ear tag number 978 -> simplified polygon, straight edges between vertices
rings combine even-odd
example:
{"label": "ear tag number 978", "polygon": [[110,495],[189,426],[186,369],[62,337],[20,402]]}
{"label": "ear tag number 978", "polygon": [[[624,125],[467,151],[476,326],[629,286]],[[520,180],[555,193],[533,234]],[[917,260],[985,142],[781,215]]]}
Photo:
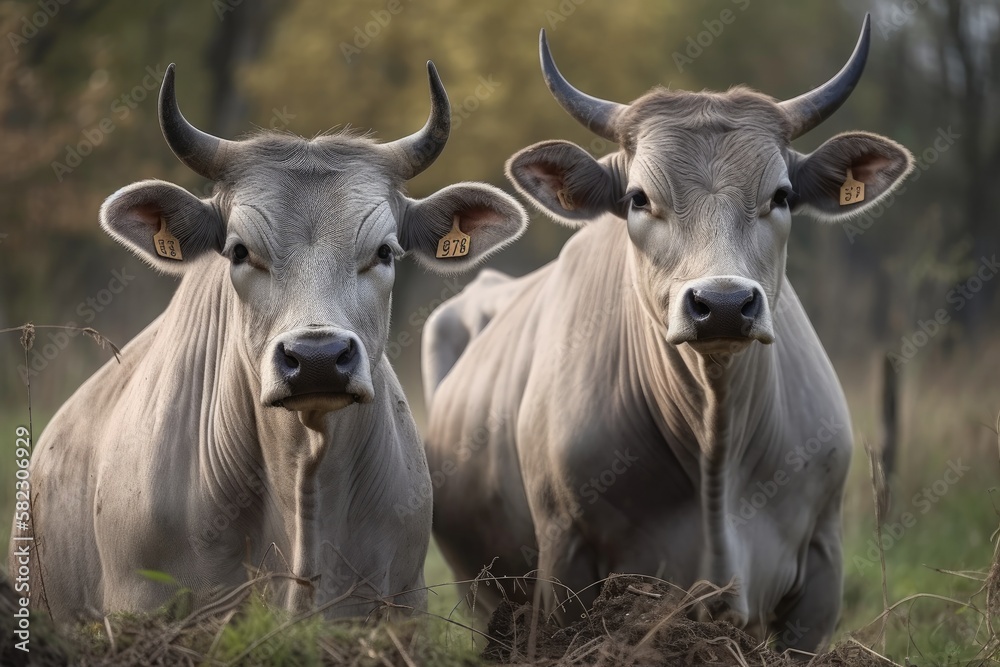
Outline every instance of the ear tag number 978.
{"label": "ear tag number 978", "polygon": [[455,258],[467,255],[470,251],[471,237],[460,230],[459,223],[459,218],[456,214],[453,219],[453,225],[450,231],[440,239],[437,249],[436,258]]}

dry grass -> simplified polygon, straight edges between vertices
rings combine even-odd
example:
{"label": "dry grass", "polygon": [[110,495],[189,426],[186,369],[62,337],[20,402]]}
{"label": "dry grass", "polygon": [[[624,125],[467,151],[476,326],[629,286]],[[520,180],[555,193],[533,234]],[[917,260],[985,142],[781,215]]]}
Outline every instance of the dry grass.
{"label": "dry grass", "polygon": [[[708,586],[708,592],[696,596],[659,579],[634,575],[613,575],[606,580],[594,605],[584,617],[567,627],[560,627],[526,605],[502,604],[493,615],[485,634],[487,645],[480,657],[439,633],[442,624],[464,625],[439,617],[386,622],[360,620],[335,621],[322,619],[322,608],[293,617],[269,608],[264,602],[267,583],[281,576],[271,574],[255,579],[192,611],[183,591],[155,614],[118,614],[56,634],[44,616],[33,616],[31,664],[106,667],[116,665],[379,665],[389,666],[502,664],[552,667],[564,665],[612,666],[623,665],[799,665],[789,655],[778,655],[764,643],[725,622],[700,623],[688,615],[697,604],[729,590]],[[859,642],[850,641],[816,657],[798,655],[817,667],[838,665],[889,666],[894,664]],[[20,664],[8,629],[4,628],[0,657],[4,665]],[[0,607],[6,622],[14,606],[10,582],[0,578]],[[379,618],[388,606],[370,617]]]}
{"label": "dry grass", "polygon": [[[695,596],[661,580],[650,577],[631,575],[613,575],[606,580],[591,610],[581,619],[565,628],[546,622],[533,630],[530,625],[537,616],[529,605],[515,606],[504,602],[491,619],[488,631],[491,640],[482,657],[499,664],[545,666],[581,665],[608,667],[622,665],[777,665],[798,665],[791,656],[775,653],[763,642],[725,622],[700,622],[690,619],[690,613],[699,603],[726,592],[727,588],[714,588],[707,595]],[[893,665],[858,643],[847,643],[812,659],[812,665]],[[533,635],[538,636],[532,647],[528,639]]]}
{"label": "dry grass", "polygon": [[[418,619],[379,621],[396,607],[388,602],[365,619],[326,620],[321,612],[353,596],[353,589],[311,611],[293,616],[268,606],[270,582],[288,577],[269,573],[223,593],[205,605],[192,610],[190,591],[180,590],[171,601],[152,614],[112,614],[99,621],[56,630],[44,614],[32,614],[31,665],[78,665],[82,667],[110,667],[122,665],[203,665],[220,667],[242,665],[383,665],[387,667],[413,667],[417,665],[473,665],[479,663],[473,652],[448,646],[435,635],[434,628]],[[24,655],[13,648],[12,629],[3,626],[0,641],[0,665],[23,664]],[[12,617],[14,602],[10,582],[0,574],[0,607],[5,625]]]}

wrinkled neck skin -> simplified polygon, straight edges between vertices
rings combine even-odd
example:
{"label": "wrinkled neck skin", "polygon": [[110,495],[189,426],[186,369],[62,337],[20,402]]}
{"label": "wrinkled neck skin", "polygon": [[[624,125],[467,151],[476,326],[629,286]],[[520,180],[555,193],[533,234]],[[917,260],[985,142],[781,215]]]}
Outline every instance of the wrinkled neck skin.
{"label": "wrinkled neck skin", "polygon": [[[193,372],[185,381],[201,385],[202,412],[198,426],[197,501],[217,516],[233,506],[237,514],[217,536],[223,553],[239,553],[255,567],[265,560],[277,572],[290,572],[304,579],[314,579],[320,574],[319,553],[321,539],[336,539],[331,535],[320,535],[320,521],[338,512],[331,502],[334,493],[348,488],[352,478],[380,474],[376,467],[379,443],[392,441],[380,434],[373,404],[352,406],[323,416],[300,417],[300,413],[260,405],[259,361],[246,349],[244,339],[234,332],[242,331],[236,294],[229,283],[227,261],[207,262],[184,278],[173,303],[202,311],[196,330],[165,332],[167,339],[186,340],[192,348],[204,351],[203,361],[184,366]],[[290,584],[286,588],[285,606],[298,612],[312,606],[314,586]],[[377,393],[386,387],[387,362],[383,357],[372,373]],[[200,546],[207,551],[220,551],[220,545],[207,542]]]}
{"label": "wrinkled neck skin", "polygon": [[[735,551],[724,546],[730,537],[725,520],[731,492],[729,469],[748,456],[755,456],[746,449],[756,439],[770,437],[760,429],[770,429],[781,422],[773,417],[780,408],[778,362],[779,343],[765,345],[755,341],[735,352],[702,355],[688,344],[674,345],[666,342],[666,327],[640,289],[625,289],[625,312],[634,311],[625,319],[642,323],[629,332],[631,356],[639,362],[631,365],[645,394],[638,399],[645,401],[660,432],[699,490],[706,547],[705,577],[724,585],[733,572],[733,565],[725,560]],[[635,263],[640,260],[634,246],[627,242],[626,285],[634,285]],[[698,442],[698,451],[685,451],[680,443]],[[776,299],[771,305],[774,312],[778,311]]]}
{"label": "wrinkled neck skin", "polygon": [[[365,449],[373,434],[373,420],[358,419],[358,406],[343,409],[322,418],[300,419],[299,414],[279,408],[262,407],[259,402],[242,400],[246,410],[239,420],[255,424],[259,446],[255,453],[261,470],[266,471],[269,506],[265,508],[263,525],[258,527],[264,548],[273,541],[280,547],[290,573],[311,581],[320,574],[319,553],[321,538],[321,520],[329,500],[324,501],[323,492],[346,488],[350,481],[350,465],[356,462],[346,449],[348,443]],[[296,613],[311,608],[314,602],[312,586],[289,584],[286,589],[285,607]],[[206,446],[230,452],[236,445],[232,433],[219,424],[214,437]],[[258,378],[248,377],[246,393],[234,395],[260,397],[260,388]],[[282,572],[285,565],[280,556],[270,560]],[[239,389],[219,387],[224,396]],[[322,466],[326,459],[338,465]]]}
{"label": "wrinkled neck skin", "polygon": [[[762,413],[769,413],[775,404],[773,391],[776,386],[777,344],[765,345],[755,341],[732,350],[726,349],[714,354],[701,354],[688,344],[674,345],[666,342],[667,328],[662,318],[657,316],[646,294],[640,289],[624,289],[626,322],[641,322],[626,333],[632,355],[643,363],[630,365],[640,376],[640,385],[649,388],[645,399],[653,414],[662,416],[661,430],[666,435],[693,435],[700,446],[700,454],[705,461],[722,462],[743,455],[733,444],[744,442]],[[634,245],[627,242],[624,285],[638,285],[636,263],[640,261]],[[770,304],[774,312],[779,312],[776,300]]]}

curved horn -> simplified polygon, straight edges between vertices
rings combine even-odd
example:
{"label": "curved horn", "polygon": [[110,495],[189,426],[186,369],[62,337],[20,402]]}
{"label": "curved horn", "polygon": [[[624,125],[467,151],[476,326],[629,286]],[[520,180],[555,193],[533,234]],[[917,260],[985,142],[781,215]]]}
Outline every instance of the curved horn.
{"label": "curved horn", "polygon": [[825,84],[807,93],[783,102],[779,105],[789,118],[792,126],[791,140],[801,136],[818,125],[832,115],[847,99],[857,84],[863,72],[869,51],[870,41],[870,14],[866,14],[859,39],[850,59],[838,73]]}
{"label": "curved horn", "polygon": [[573,87],[561,74],[555,64],[549,48],[545,31],[543,28],[540,33],[539,47],[541,64],[544,79],[549,90],[561,107],[580,123],[596,134],[610,141],[617,143],[616,120],[620,113],[627,109],[627,105],[611,102],[587,95]]}
{"label": "curved horn", "polygon": [[429,167],[442,152],[449,137],[451,125],[450,112],[450,105],[447,93],[432,61],[428,61],[427,66],[431,96],[431,110],[428,118],[422,129],[413,134],[382,145],[398,157],[403,157],[398,172],[404,180],[409,180]]}
{"label": "curved horn", "polygon": [[229,150],[237,143],[221,139],[201,131],[189,123],[181,113],[176,102],[174,76],[175,65],[171,63],[167,68],[161,87],[158,102],[159,121],[162,133],[170,149],[181,162],[200,175],[211,180],[219,180],[223,173],[226,162],[225,158]]}

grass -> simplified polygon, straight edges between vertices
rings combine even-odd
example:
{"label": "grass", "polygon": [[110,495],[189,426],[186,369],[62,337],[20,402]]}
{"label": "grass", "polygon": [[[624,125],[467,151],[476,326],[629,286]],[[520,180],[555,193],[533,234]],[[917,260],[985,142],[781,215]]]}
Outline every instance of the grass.
{"label": "grass", "polygon": [[[932,594],[967,602],[983,586],[982,582],[951,573],[971,570],[986,571],[992,554],[990,535],[999,522],[983,492],[956,490],[904,532],[899,539],[885,542],[886,580],[890,605],[916,593]],[[899,608],[888,628],[886,655],[901,663],[907,657],[917,663],[949,664],[951,658],[972,659],[976,654],[975,639],[982,616],[958,605],[931,598],[919,598]],[[882,575],[875,545],[875,520],[866,518],[845,529],[845,587],[840,631],[852,632],[871,645],[878,639],[881,623],[872,623],[883,611],[881,595]],[[900,526],[898,515],[889,515],[886,526],[893,522]],[[892,539],[892,534],[883,526],[883,536]]]}
{"label": "grass", "polygon": [[[188,591],[179,591],[171,602],[155,612],[147,614],[115,613],[101,621],[79,626],[69,641],[53,647],[46,656],[52,664],[101,665],[158,664],[245,665],[285,665],[306,666],[332,664],[377,665],[437,665],[455,667],[478,664],[476,652],[451,644],[442,634],[442,626],[409,619],[379,624],[367,623],[357,619],[330,621],[315,613],[294,617],[267,604],[264,592],[267,582],[262,580],[241,588],[236,595],[227,595],[225,604],[216,605],[210,613],[195,610],[177,614],[178,609],[190,609],[185,598]],[[36,636],[45,619],[36,619],[32,628]]]}

